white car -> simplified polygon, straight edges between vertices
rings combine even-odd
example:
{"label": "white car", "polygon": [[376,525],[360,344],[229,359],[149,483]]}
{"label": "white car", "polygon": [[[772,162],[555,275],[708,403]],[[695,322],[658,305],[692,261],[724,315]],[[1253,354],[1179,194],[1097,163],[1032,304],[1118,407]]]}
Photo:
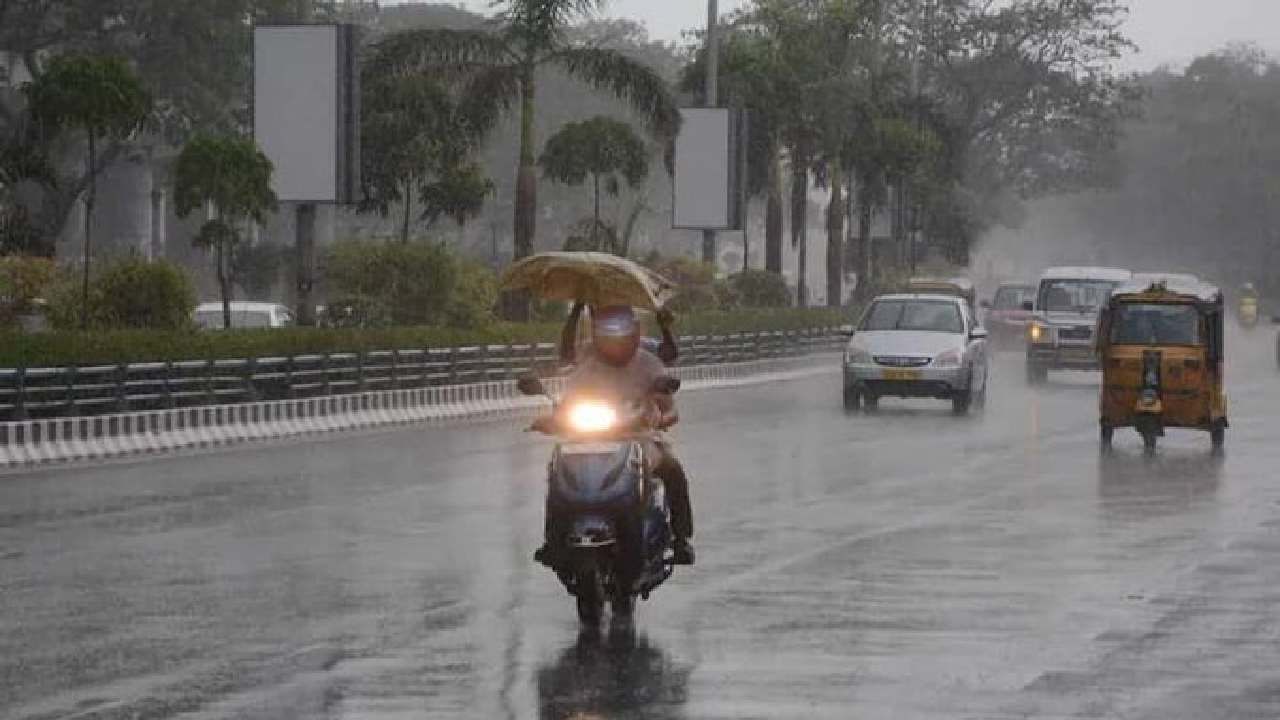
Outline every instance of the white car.
{"label": "white car", "polygon": [[1100,309],[1106,304],[1113,290],[1122,283],[1130,280],[1133,275],[1129,270],[1095,267],[1060,267],[1047,269],[1041,277],[1032,307],[1033,315],[1028,327],[1026,351],[1026,371],[1028,384],[1043,385],[1050,370],[1098,370],[1096,347],[1096,329]]}
{"label": "white car", "polygon": [[[232,301],[230,304],[232,329],[276,328],[291,327],[294,323],[292,312],[285,306],[277,303],[242,301]],[[205,330],[224,330],[224,317],[222,301],[200,303],[196,308],[193,318],[199,328]]]}
{"label": "white car", "polygon": [[855,410],[864,405],[870,410],[876,407],[881,396],[951,400],[956,414],[965,414],[974,405],[981,406],[985,403],[988,375],[987,331],[981,327],[964,300],[951,296],[927,294],[900,294],[877,297],[868,308],[850,339],[844,354],[843,396],[846,409]]}

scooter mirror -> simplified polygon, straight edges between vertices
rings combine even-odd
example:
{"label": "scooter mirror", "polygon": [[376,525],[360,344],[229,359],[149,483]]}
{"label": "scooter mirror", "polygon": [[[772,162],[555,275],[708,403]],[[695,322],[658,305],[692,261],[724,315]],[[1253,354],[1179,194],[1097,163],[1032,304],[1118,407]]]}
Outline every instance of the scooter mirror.
{"label": "scooter mirror", "polygon": [[655,380],[652,390],[655,394],[664,394],[668,395],[676,393],[680,389],[682,382],[679,378],[664,376]]}
{"label": "scooter mirror", "polygon": [[519,377],[517,381],[517,387],[522,394],[529,396],[545,395],[545,390],[541,381],[536,375],[530,374],[526,374]]}

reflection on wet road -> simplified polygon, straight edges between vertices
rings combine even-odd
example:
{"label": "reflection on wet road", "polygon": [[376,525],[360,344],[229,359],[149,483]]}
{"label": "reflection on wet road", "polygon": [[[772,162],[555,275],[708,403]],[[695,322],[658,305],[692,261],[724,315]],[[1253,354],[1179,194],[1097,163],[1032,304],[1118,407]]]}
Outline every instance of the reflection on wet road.
{"label": "reflection on wet road", "polygon": [[1155,459],[1144,459],[1136,435],[1119,435],[1114,456],[1098,453],[1095,377],[1064,375],[1039,392],[1025,389],[1017,356],[1001,358],[986,414],[960,420],[943,404],[887,402],[876,415],[845,416],[834,375],[770,386],[686,394],[677,443],[693,474],[700,564],[678,574],[638,610],[636,624],[581,636],[570,598],[530,556],[539,539],[546,443],[503,425],[377,435],[137,464],[0,478],[0,716],[8,718],[1026,718],[1030,717],[1267,718],[1280,716],[1280,458],[1271,419],[1280,415],[1269,335],[1260,333],[1236,348],[1228,454],[1212,458],[1206,434],[1171,434]]}

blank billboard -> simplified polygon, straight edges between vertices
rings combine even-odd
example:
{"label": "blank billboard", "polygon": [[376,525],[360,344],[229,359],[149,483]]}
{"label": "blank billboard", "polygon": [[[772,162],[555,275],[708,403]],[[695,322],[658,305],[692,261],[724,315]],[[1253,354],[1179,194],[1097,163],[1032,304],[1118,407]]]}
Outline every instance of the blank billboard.
{"label": "blank billboard", "polygon": [[683,124],[676,142],[673,209],[673,228],[689,229],[733,230],[741,228],[740,213],[740,137],[745,125],[742,115],[729,109],[698,108],[682,110]]}
{"label": "blank billboard", "polygon": [[328,203],[352,201],[353,176],[358,166],[358,143],[352,127],[358,125],[358,105],[355,101],[354,80],[357,74],[351,60],[354,50],[349,28],[335,25],[308,25],[300,26],[264,26],[255,28],[254,57],[254,135],[262,150],[274,165],[274,188],[282,202]]}

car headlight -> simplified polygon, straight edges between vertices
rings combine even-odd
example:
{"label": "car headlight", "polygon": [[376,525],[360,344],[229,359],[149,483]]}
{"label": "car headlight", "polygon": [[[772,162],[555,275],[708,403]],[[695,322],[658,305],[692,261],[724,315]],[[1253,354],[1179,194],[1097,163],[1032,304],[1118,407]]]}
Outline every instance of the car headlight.
{"label": "car headlight", "polygon": [[953,349],[944,352],[937,356],[933,363],[935,367],[944,368],[953,368],[958,367],[962,364],[963,353],[957,349]]}
{"label": "car headlight", "polygon": [[870,352],[862,347],[851,346],[846,349],[844,355],[844,361],[846,365],[872,364],[874,360]]}
{"label": "car headlight", "polygon": [[568,423],[570,428],[575,431],[585,433],[596,433],[608,431],[614,427],[618,421],[617,411],[612,407],[601,402],[585,401],[571,406],[568,413]]}
{"label": "car headlight", "polygon": [[1028,336],[1031,342],[1036,343],[1047,342],[1051,342],[1052,338],[1051,329],[1047,326],[1037,322],[1031,322],[1028,327]]}

